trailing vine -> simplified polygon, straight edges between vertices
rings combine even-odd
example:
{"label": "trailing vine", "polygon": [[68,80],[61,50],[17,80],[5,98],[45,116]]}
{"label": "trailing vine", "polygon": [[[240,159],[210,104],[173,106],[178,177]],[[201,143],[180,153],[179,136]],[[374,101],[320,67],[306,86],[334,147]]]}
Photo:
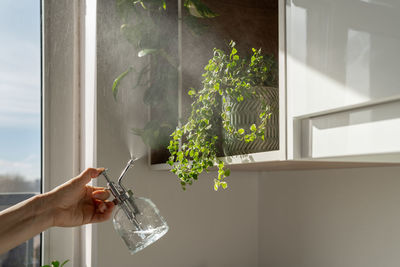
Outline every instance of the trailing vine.
{"label": "trailing vine", "polygon": [[252,56],[248,58],[241,58],[235,46],[235,42],[231,41],[229,45],[230,51],[226,53],[220,49],[214,49],[213,56],[205,67],[202,76],[202,88],[197,91],[192,87],[188,93],[193,99],[191,113],[185,125],[176,128],[172,135],[168,148],[171,155],[168,162],[172,167],[172,172],[178,176],[183,189],[192,184],[204,170],[208,172],[210,168],[216,165],[218,169],[218,175],[214,180],[214,189],[221,187],[225,189],[227,185],[225,178],[230,175],[230,171],[222,160],[218,158],[218,144],[221,140],[218,131],[221,126],[238,140],[251,142],[259,138],[264,139],[265,128],[268,120],[271,115],[271,106],[264,102],[262,111],[259,115],[261,123],[250,125],[248,129],[241,128],[237,129],[233,126],[229,118],[229,113],[233,104],[239,102],[256,94],[255,86],[277,86],[277,66],[273,56],[263,55],[261,49],[252,49]]}

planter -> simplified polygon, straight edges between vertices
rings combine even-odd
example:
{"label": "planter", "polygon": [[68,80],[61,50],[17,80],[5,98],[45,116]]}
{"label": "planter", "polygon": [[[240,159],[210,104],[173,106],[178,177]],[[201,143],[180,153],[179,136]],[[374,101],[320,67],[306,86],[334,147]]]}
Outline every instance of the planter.
{"label": "planter", "polygon": [[222,145],[224,154],[227,156],[238,155],[275,150],[279,150],[279,116],[278,103],[279,95],[278,88],[272,87],[258,87],[255,89],[256,93],[254,96],[247,97],[242,101],[233,103],[231,110],[228,114],[232,125],[237,130],[241,128],[248,130],[252,124],[260,124],[260,120],[259,116],[262,111],[262,99],[266,102],[270,109],[272,114],[268,120],[265,131],[264,140],[258,138],[252,142],[241,141],[224,130],[222,134],[223,143]]}

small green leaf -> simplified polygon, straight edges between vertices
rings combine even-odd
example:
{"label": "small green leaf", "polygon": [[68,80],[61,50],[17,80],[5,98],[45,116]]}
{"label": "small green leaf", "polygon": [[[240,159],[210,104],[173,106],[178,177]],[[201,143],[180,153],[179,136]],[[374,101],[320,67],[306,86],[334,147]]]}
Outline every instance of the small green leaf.
{"label": "small green leaf", "polygon": [[130,71],[134,68],[130,67],[128,69],[121,74],[114,80],[112,88],[112,92],[115,100],[116,100],[118,91],[118,88],[121,81]]}
{"label": "small green leaf", "polygon": [[232,48],[231,56],[232,55],[238,54],[237,53],[237,49],[236,48]]}
{"label": "small green leaf", "polygon": [[60,266],[61,267],[63,267],[65,264],[69,262],[69,260],[65,260]]}
{"label": "small green leaf", "polygon": [[139,1],[139,2],[143,8],[143,9],[147,9],[143,2],[144,1]]}
{"label": "small green leaf", "polygon": [[237,101],[240,102],[244,100],[244,99],[243,95],[241,95],[237,97]]}
{"label": "small green leaf", "polygon": [[220,184],[224,190],[225,189],[227,188],[227,183],[225,182],[220,182]]}
{"label": "small green leaf", "polygon": [[230,175],[230,169],[226,169],[224,172],[224,173],[226,177]]}
{"label": "small green leaf", "polygon": [[219,183],[219,181],[217,180],[215,180],[214,185],[214,190],[217,191],[218,191]]}
{"label": "small green leaf", "polygon": [[59,267],[59,261],[54,261],[51,263],[53,267]]}
{"label": "small green leaf", "polygon": [[250,128],[251,131],[254,132],[258,129],[257,128],[255,124],[252,124]]}
{"label": "small green leaf", "polygon": [[238,133],[241,135],[245,133],[243,132],[245,132],[243,128],[240,128],[238,131]]}
{"label": "small green leaf", "polygon": [[222,161],[221,160],[218,164],[219,171],[220,170],[224,167],[224,162]]}
{"label": "small green leaf", "polygon": [[199,0],[186,0],[184,3],[184,5],[192,16],[199,18],[212,18],[218,16],[218,15],[211,10],[204,4]]}

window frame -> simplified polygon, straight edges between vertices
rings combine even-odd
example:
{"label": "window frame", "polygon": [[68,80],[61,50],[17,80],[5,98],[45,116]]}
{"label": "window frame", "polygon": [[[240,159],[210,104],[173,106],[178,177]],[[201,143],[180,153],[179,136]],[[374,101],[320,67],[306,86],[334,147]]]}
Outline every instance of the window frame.
{"label": "window frame", "polygon": [[[96,29],[96,0],[61,0],[55,1],[41,0],[42,14],[42,145],[42,191],[46,192],[74,177],[87,167],[96,166],[95,148],[96,134]],[[71,266],[96,266],[96,237],[97,229],[96,225],[87,225],[82,227],[66,228],[53,227],[44,232],[42,236],[42,263],[47,264],[54,260],[64,261],[69,258]]]}

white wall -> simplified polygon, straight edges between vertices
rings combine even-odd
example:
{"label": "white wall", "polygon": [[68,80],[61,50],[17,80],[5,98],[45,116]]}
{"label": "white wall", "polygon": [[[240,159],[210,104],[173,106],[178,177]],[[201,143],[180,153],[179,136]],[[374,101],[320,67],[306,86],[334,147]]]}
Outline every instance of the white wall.
{"label": "white wall", "polygon": [[[183,192],[175,176],[169,172],[148,170],[146,160],[142,160],[127,176],[127,186],[133,189],[136,195],[151,198],[167,221],[170,227],[169,232],[159,241],[142,251],[132,256],[114,230],[111,222],[103,223],[98,225],[98,240],[97,259],[99,267],[120,266],[145,266],[184,267],[257,266],[257,178],[256,173],[236,173],[229,178],[229,189],[223,192],[213,192],[213,175],[201,176],[199,182]],[[112,122],[108,123],[99,123],[98,130],[98,165],[110,168],[111,177],[116,177],[130,156],[124,143],[113,132]],[[99,116],[104,114],[99,107]]]}
{"label": "white wall", "polygon": [[[233,172],[229,180],[229,190],[216,193],[212,190],[212,174],[200,176],[200,181],[183,193],[175,177],[168,172],[150,171],[144,158],[128,175],[128,187],[132,187],[137,195],[149,197],[154,201],[169,224],[171,230],[159,241],[131,257],[122,241],[114,231],[111,222],[98,224],[98,235],[97,254],[98,266],[211,267],[250,267],[254,266],[279,267],[339,267],[397,266],[400,261],[400,218],[398,206],[400,202],[400,189],[399,168],[378,168],[258,173],[254,172]],[[118,39],[118,22],[114,12],[114,1],[102,0],[98,2],[98,64],[97,95],[98,99],[97,142],[97,165],[110,168],[111,177],[116,177],[129,158],[125,121],[142,126],[147,116],[141,100],[141,91],[121,91],[121,98],[129,101],[114,102],[111,92],[112,80],[135,60],[130,47],[123,39]],[[139,140],[133,139],[135,150],[140,154],[144,149]],[[125,110],[130,110],[131,114],[125,114]]]}
{"label": "white wall", "polygon": [[290,97],[289,102],[292,108],[292,117],[300,116],[315,112],[322,111],[389,97],[398,97],[400,77],[398,70],[400,37],[399,33],[400,21],[398,16],[400,9],[400,3],[396,0],[372,1],[342,0],[289,0],[287,4],[287,10],[288,22],[287,27],[288,87]]}
{"label": "white wall", "polygon": [[399,210],[400,196],[400,168],[395,166],[390,168],[375,168],[279,172],[261,173],[259,183],[259,267],[354,267],[399,266],[400,258],[400,214]]}
{"label": "white wall", "polygon": [[[183,192],[176,177],[167,171],[151,171],[148,167],[145,158],[127,175],[127,184],[137,195],[151,198],[167,221],[170,227],[169,232],[159,241],[140,252],[132,256],[109,222],[98,225],[97,262],[99,267],[121,266],[160,267],[218,267],[225,266],[230,267],[257,266],[257,174],[236,172],[229,179],[229,189],[217,193],[213,191],[213,180],[215,173],[201,176],[198,182]],[[98,166],[108,167],[112,178],[119,174],[129,158],[129,153],[126,138],[130,138],[135,146],[135,152],[139,154],[144,150],[141,141],[125,134],[129,131],[126,124],[127,117],[133,126],[142,126],[147,117],[141,96],[143,92],[130,90],[128,83],[122,84],[122,89],[118,102],[114,101],[111,91],[113,79],[135,60],[130,46],[118,35],[119,23],[114,12],[114,1],[103,0],[98,3],[97,99],[97,158]],[[103,186],[105,181],[99,180]]]}

